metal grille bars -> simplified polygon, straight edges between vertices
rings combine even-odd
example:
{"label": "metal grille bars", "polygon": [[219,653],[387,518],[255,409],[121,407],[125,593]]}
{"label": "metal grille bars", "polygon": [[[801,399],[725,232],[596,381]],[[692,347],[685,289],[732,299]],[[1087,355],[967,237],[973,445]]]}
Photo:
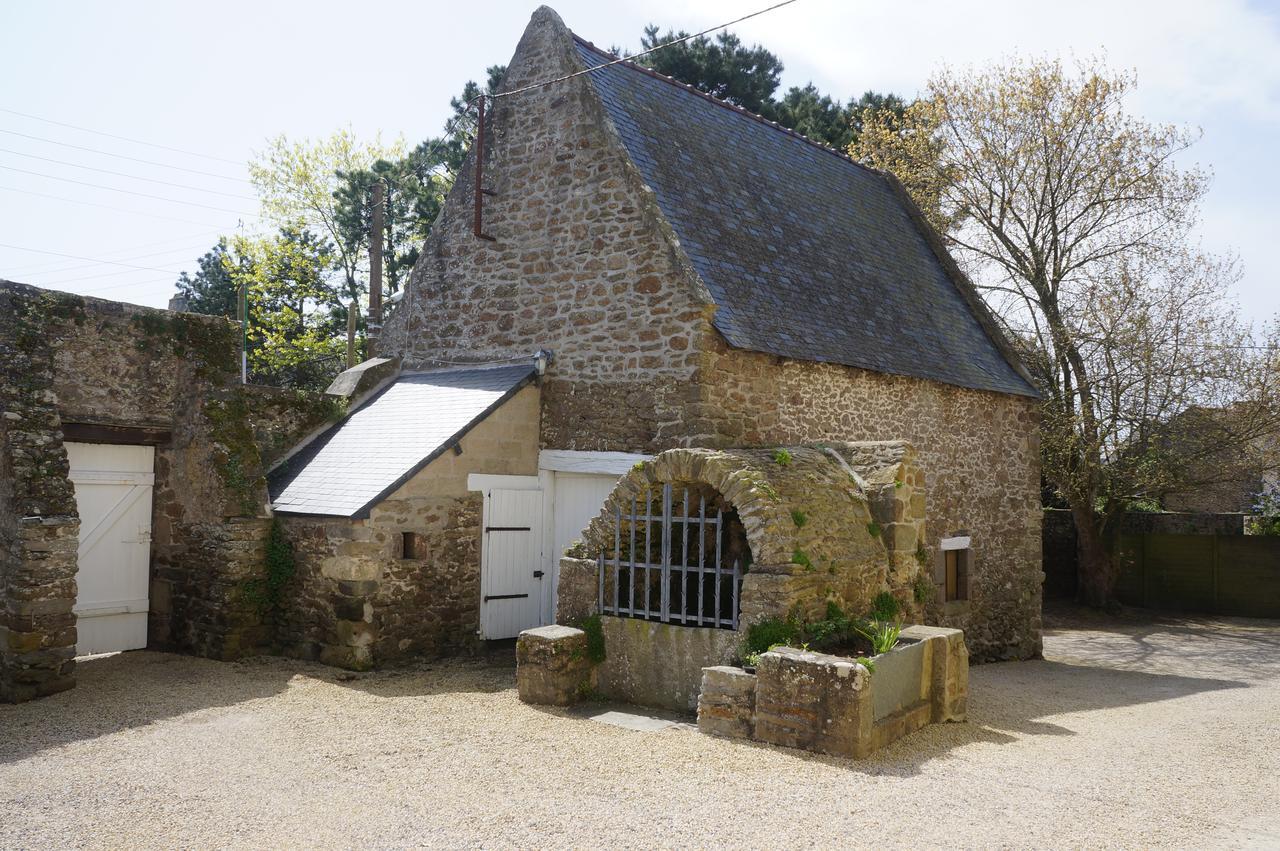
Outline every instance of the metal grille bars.
{"label": "metal grille bars", "polygon": [[598,602],[601,613],[686,625],[737,629],[742,568],[737,559],[727,567],[723,565],[726,527],[723,508],[717,508],[713,517],[707,517],[706,494],[695,494],[699,509],[693,514],[689,488],[683,488],[679,514],[675,510],[673,484],[662,485],[660,514],[654,511],[655,490],[645,491],[643,504],[634,497],[629,512],[616,509],[612,558],[602,552],[598,558],[599,591]]}

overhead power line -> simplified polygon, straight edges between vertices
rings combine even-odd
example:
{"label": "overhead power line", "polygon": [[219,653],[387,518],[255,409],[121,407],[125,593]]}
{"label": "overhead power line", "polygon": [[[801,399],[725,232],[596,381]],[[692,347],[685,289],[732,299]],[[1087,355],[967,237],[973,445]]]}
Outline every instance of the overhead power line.
{"label": "overhead power line", "polygon": [[228,208],[224,208],[144,193],[47,174],[0,164],[0,168],[29,175],[71,183],[87,187],[122,193],[155,200],[223,212],[233,213],[240,216],[250,218],[259,218],[255,215]]}
{"label": "overhead power line", "polygon": [[621,63],[631,61],[681,43],[695,39],[767,13],[796,2],[796,0],[783,0],[783,1],[719,25],[688,35],[670,41],[641,52],[622,57],[579,71],[541,82],[531,84],[509,91],[486,96],[492,99],[496,99],[508,97],[556,83],[561,82]]}
{"label": "overhead power line", "polygon": [[[182,253],[184,256],[175,262],[189,262],[190,252],[199,250],[203,248],[207,251],[208,243],[200,243],[147,255],[139,255],[135,257],[114,258],[119,261],[123,261]],[[70,283],[131,273],[133,269],[124,269],[110,272],[102,272],[67,278],[55,277],[51,280],[46,280],[42,283],[50,285]],[[35,273],[36,277],[56,276],[79,269],[99,268],[103,261],[95,261],[90,263],[82,264],[64,269]]]}
{"label": "overhead power line", "polygon": [[164,180],[99,168],[22,152],[4,148],[0,148],[0,152],[21,156],[61,165],[137,180],[160,184],[177,188],[246,200],[256,201],[256,197],[198,187]]}
{"label": "overhead power line", "polygon": [[3,128],[0,128],[0,132],[18,137],[60,146],[104,156],[200,175],[248,184],[252,182],[244,178],[210,172],[116,153],[37,136]]}
{"label": "overhead power line", "polygon": [[230,163],[236,165],[243,165],[238,161],[147,141],[100,131],[68,123],[53,120],[1,107],[0,112],[16,115],[26,118],[122,141],[215,161]]}
{"label": "overhead power line", "polygon": [[132,269],[148,271],[157,271],[174,274],[179,274],[179,272],[159,267],[138,265],[65,253],[32,248],[4,243],[0,243],[0,247],[40,254],[95,262],[109,265],[120,266]]}
{"label": "overhead power line", "polygon": [[[153,256],[169,252],[158,252],[140,255],[127,255],[131,252],[160,245],[170,245],[177,242],[189,242],[195,239],[218,235],[222,231],[212,230],[163,240],[113,249],[109,254],[116,255],[112,259],[125,261]],[[9,272],[19,271],[43,274],[57,274],[87,267],[94,264],[84,264],[67,266],[59,260],[26,265],[18,267],[10,267]],[[187,250],[184,246],[170,251],[180,251]]]}
{"label": "overhead power line", "polygon": [[160,215],[103,204],[75,199],[7,186],[0,185],[0,191],[9,191],[62,202],[106,209],[156,219],[192,224],[208,228],[218,228],[219,226],[211,223],[185,219],[172,216]]}

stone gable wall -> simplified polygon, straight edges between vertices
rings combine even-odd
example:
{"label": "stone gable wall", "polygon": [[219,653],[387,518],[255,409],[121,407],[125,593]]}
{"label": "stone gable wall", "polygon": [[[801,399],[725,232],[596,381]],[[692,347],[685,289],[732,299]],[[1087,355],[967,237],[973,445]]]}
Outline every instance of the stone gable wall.
{"label": "stone gable wall", "polygon": [[[407,365],[428,366],[440,361],[477,361],[527,357],[540,347],[555,353],[543,382],[543,443],[546,447],[594,450],[659,450],[695,432],[699,338],[710,329],[711,300],[676,247],[674,238],[608,122],[593,88],[582,78],[496,102],[488,118],[484,174],[484,229],[495,241],[478,240],[472,233],[474,155],[468,159],[423,250],[403,301],[385,324],[380,350],[404,356]],[[538,10],[515,53],[501,87],[506,90],[581,68],[570,34],[553,12]]]}

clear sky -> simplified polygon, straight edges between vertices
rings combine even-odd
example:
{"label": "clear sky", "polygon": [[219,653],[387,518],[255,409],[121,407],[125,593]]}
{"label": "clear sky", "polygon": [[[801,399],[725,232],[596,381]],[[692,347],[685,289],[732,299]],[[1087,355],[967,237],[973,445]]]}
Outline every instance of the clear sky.
{"label": "clear sky", "polygon": [[[5,2],[0,7],[0,55],[5,58],[0,97],[0,158],[0,277],[160,307],[173,292],[173,280],[222,234],[257,224],[243,160],[270,135],[317,136],[349,124],[360,136],[404,137],[412,143],[439,132],[452,96],[467,78],[482,79],[486,65],[507,62],[535,4],[529,0],[490,0],[480,3],[221,0],[214,2]],[[975,65],[1015,53],[1085,57],[1104,51],[1113,66],[1136,69],[1140,86],[1130,106],[1147,119],[1198,126],[1204,133],[1188,160],[1211,168],[1215,179],[1203,211],[1202,241],[1208,251],[1238,253],[1246,273],[1237,295],[1246,316],[1262,320],[1280,312],[1280,276],[1274,260],[1280,180],[1280,0],[1114,0],[958,2],[951,0],[803,0],[733,28],[747,41],[763,43],[785,62],[784,87],[810,81],[842,100],[868,89],[914,95],[939,65]],[[600,45],[637,46],[645,23],[695,31],[769,5],[769,0],[605,2],[558,0],[553,5],[572,29]],[[143,145],[14,114],[20,113],[183,151]]]}

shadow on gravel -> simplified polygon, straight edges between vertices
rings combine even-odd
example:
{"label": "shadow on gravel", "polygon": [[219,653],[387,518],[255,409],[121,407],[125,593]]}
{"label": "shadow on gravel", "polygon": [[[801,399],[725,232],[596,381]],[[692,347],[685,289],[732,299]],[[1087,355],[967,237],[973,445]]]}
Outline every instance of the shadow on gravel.
{"label": "shadow on gravel", "polygon": [[54,696],[16,705],[0,704],[0,764],[16,761],[48,749],[95,738],[201,710],[232,705],[276,695],[285,689],[293,672],[243,663],[228,663],[153,651],[135,651],[79,660],[76,666],[77,687]]}
{"label": "shadow on gravel", "polygon": [[90,740],[204,710],[243,704],[281,694],[296,677],[322,681],[383,698],[408,698],[467,693],[494,693],[515,687],[514,642],[489,644],[473,655],[432,662],[420,662],[370,672],[354,673],[316,663],[271,656],[256,656],[231,663],[154,651],[134,651],[78,660],[76,668],[77,687],[51,697],[16,705],[0,703],[0,764],[17,761],[49,749]]}

